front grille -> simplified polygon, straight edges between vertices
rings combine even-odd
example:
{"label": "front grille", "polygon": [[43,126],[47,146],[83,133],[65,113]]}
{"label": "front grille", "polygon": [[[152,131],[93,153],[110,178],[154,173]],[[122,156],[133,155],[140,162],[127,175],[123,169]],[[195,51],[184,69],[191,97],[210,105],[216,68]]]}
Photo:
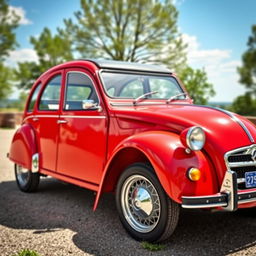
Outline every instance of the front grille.
{"label": "front grille", "polygon": [[225,154],[225,161],[228,169],[229,169],[237,173],[237,177],[238,189],[242,189],[240,190],[246,189],[245,184],[245,173],[248,172],[256,171],[256,145],[252,145],[252,146],[240,148],[235,150],[229,151],[229,152]]}
{"label": "front grille", "polygon": [[228,157],[228,162],[232,163],[235,162],[244,162],[253,161],[251,155],[251,154],[240,154],[236,155],[232,155]]}

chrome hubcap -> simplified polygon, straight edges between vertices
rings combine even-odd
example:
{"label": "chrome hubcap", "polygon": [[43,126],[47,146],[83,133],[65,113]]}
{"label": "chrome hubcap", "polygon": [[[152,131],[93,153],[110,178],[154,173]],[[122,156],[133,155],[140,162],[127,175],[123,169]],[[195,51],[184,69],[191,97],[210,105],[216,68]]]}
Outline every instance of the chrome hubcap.
{"label": "chrome hubcap", "polygon": [[19,165],[17,165],[16,168],[16,172],[18,181],[20,185],[24,186],[28,183],[29,179],[29,170]]}
{"label": "chrome hubcap", "polygon": [[124,183],[122,187],[121,196],[121,203],[123,212],[126,219],[130,226],[139,232],[143,233],[147,233],[153,230],[157,224],[159,220],[160,216],[160,200],[157,192],[154,186],[148,179],[143,176],[139,175],[133,175],[127,179]]}

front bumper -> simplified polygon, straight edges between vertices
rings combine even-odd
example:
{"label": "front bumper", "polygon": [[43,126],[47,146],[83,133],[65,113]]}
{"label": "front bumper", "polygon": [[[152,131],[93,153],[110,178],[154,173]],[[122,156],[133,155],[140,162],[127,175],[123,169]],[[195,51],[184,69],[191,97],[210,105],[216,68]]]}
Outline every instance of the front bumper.
{"label": "front bumper", "polygon": [[237,191],[237,176],[235,172],[228,170],[224,178],[221,188],[221,192],[216,194],[204,196],[182,196],[182,208],[212,208],[221,207],[225,210],[230,211],[235,211],[238,207],[239,204],[249,203],[252,202],[256,202],[256,189],[251,189],[247,191]]}

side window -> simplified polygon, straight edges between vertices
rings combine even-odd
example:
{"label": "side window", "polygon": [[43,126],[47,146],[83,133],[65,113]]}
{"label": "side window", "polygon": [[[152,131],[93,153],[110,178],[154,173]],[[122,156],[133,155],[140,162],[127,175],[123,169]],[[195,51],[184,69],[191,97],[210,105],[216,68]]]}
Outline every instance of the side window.
{"label": "side window", "polygon": [[39,110],[50,110],[50,111],[59,109],[60,94],[61,84],[61,75],[57,75],[49,81],[44,90],[41,97],[39,104]]}
{"label": "side window", "polygon": [[27,110],[28,112],[32,112],[34,108],[36,100],[37,100],[38,94],[40,90],[41,86],[41,83],[39,83],[33,92],[31,99],[30,97],[30,102],[29,102]]}
{"label": "side window", "polygon": [[64,109],[67,110],[84,110],[83,105],[87,102],[93,103],[94,104],[98,104],[99,102],[94,86],[91,80],[86,74],[78,72],[70,72],[67,77],[66,88],[66,93]]}
{"label": "side window", "polygon": [[120,96],[123,97],[132,98],[136,98],[143,94],[143,82],[141,80],[137,80],[137,79],[133,81],[126,84],[120,93],[119,97]]}

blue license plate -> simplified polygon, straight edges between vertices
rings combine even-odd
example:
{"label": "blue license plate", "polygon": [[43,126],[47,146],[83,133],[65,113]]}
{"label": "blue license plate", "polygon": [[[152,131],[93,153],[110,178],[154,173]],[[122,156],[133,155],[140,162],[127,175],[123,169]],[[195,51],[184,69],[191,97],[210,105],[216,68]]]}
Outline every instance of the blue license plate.
{"label": "blue license plate", "polygon": [[246,172],[245,175],[245,182],[246,188],[252,188],[256,187],[256,171],[252,172]]}

